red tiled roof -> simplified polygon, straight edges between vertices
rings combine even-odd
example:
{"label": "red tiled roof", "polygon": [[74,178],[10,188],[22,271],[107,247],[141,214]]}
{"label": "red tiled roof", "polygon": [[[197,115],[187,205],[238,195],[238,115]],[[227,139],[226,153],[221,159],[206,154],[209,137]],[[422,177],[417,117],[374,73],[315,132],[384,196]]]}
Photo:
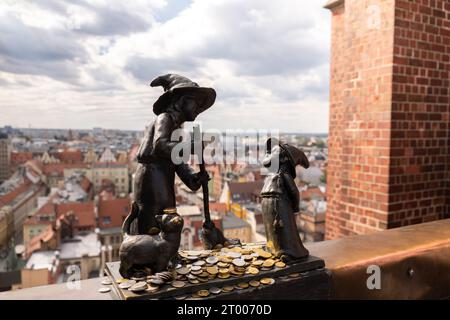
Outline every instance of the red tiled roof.
{"label": "red tiled roof", "polygon": [[50,241],[52,238],[56,236],[56,235],[51,225],[49,225],[44,231],[37,235],[32,238],[26,247],[25,253],[28,258],[32,253],[41,249],[43,243]]}
{"label": "red tiled roof", "polygon": [[51,195],[48,200],[35,214],[38,215],[48,215],[55,214],[55,205],[53,202],[54,199],[58,197],[57,193]]}
{"label": "red tiled roof", "polygon": [[232,195],[237,194],[241,195],[240,199],[242,200],[251,199],[252,195],[259,195],[260,192],[263,186],[264,182],[263,180],[255,180],[257,181],[245,182],[230,182],[229,185],[230,194]]}
{"label": "red tiled roof", "polygon": [[26,219],[23,224],[26,225],[52,225],[53,223],[53,221],[47,220],[38,220],[36,216],[32,216],[27,218]]}
{"label": "red tiled roof", "polygon": [[13,190],[10,192],[2,196],[0,196],[0,204],[4,205],[8,205],[12,203],[17,197],[26,191],[27,191],[31,183],[28,179],[25,179],[25,181]]}
{"label": "red tiled roof", "polygon": [[100,199],[99,202],[98,212],[99,222],[99,228],[110,228],[121,227],[123,221],[128,214],[130,209],[131,200],[128,198],[123,198],[119,199],[114,199],[104,200]]}
{"label": "red tiled roof", "polygon": [[90,228],[95,228],[96,224],[95,219],[94,204],[91,200],[91,202],[84,202],[82,203],[78,202],[74,202],[62,203],[57,205],[57,217],[58,217],[69,212],[73,212],[77,219],[77,227]]}
{"label": "red tiled roof", "polygon": [[44,166],[42,162],[36,159],[33,159],[26,162],[26,165],[36,169],[42,172],[43,170],[43,166]]}
{"label": "red tiled roof", "polygon": [[59,177],[64,175],[64,169],[68,169],[87,168],[89,167],[89,164],[83,163],[70,164],[62,163],[54,163],[50,164],[47,164],[43,165],[43,172],[45,175],[54,174],[56,173]]}
{"label": "red tiled roof", "polygon": [[62,163],[69,164],[83,163],[83,154],[80,150],[76,150],[72,151],[65,150],[53,154],[53,156],[61,161]]}
{"label": "red tiled roof", "polygon": [[18,165],[23,164],[30,160],[32,160],[33,156],[34,155],[30,152],[12,152],[11,155],[11,163],[15,165]]}

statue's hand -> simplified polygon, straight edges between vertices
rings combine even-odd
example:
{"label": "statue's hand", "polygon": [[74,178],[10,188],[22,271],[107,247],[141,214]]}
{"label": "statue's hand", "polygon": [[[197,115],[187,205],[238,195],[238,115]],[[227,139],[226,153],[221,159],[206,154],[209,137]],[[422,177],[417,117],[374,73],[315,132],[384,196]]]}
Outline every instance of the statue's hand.
{"label": "statue's hand", "polygon": [[201,185],[201,184],[206,183],[210,180],[210,178],[207,172],[199,172],[194,174],[194,178],[195,182]]}

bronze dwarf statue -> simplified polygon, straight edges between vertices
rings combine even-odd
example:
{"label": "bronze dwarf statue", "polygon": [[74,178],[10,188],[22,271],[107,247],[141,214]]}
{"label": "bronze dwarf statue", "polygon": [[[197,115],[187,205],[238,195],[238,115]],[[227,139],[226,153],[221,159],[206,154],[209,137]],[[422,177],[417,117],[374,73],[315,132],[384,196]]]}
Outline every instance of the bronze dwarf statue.
{"label": "bronze dwarf statue", "polygon": [[295,166],[300,165],[305,168],[309,168],[309,161],[303,152],[299,149],[288,144],[279,142],[277,139],[271,138],[267,141],[266,154],[263,160],[263,165],[269,169],[269,173],[265,179],[263,187],[261,191],[263,217],[267,240],[267,246],[270,251],[285,262],[293,262],[309,255],[308,251],[303,245],[296,225],[294,213],[298,212],[300,199],[299,192],[294,180],[296,176]]}
{"label": "bronze dwarf statue", "polygon": [[156,77],[151,83],[151,87],[162,86],[165,91],[153,105],[153,111],[157,116],[144,137],[137,154],[138,165],[135,173],[134,188],[134,201],[131,212],[124,222],[123,231],[130,234],[158,234],[160,229],[155,219],[156,214],[161,214],[164,209],[176,207],[174,182],[175,174],[194,192],[201,187],[201,182],[210,178],[203,173],[194,173],[193,169],[186,163],[175,165],[171,158],[172,150],[179,141],[171,141],[171,136],[174,130],[179,129],[185,121],[194,121],[199,114],[213,105],[216,95],[214,89],[201,87],[187,78],[172,74]]}
{"label": "bronze dwarf statue", "polygon": [[[157,117],[146,133],[137,154],[138,165],[135,173],[134,186],[134,200],[129,214],[123,223],[122,230],[124,234],[124,240],[119,252],[121,263],[120,271],[123,277],[130,277],[134,265],[144,265],[154,272],[158,272],[168,267],[169,263],[176,258],[179,246],[183,222],[181,217],[163,215],[168,208],[176,208],[175,189],[174,185],[175,173],[191,190],[196,191],[202,186],[206,195],[203,200],[207,202],[207,184],[209,177],[203,165],[203,170],[197,173],[186,163],[175,164],[171,157],[173,148],[180,142],[171,140],[173,132],[181,127],[185,121],[194,121],[199,114],[212,106],[215,101],[216,93],[212,88],[201,87],[196,83],[187,78],[174,74],[166,74],[153,80],[150,86],[163,86],[164,92],[153,105],[153,111]],[[225,245],[227,240],[209,219],[208,207],[205,203],[205,222],[203,228],[203,238],[206,246],[217,245]]]}

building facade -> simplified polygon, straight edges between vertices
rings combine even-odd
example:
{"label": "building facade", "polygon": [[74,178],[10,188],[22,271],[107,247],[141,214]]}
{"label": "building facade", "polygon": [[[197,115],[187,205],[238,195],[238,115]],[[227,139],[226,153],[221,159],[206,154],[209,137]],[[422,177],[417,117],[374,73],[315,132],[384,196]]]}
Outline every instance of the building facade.
{"label": "building facade", "polygon": [[332,12],[329,147],[326,230],[326,238],[330,239],[348,235],[361,234],[449,217],[450,207],[450,118],[450,2],[440,0],[431,1],[383,0],[330,0],[326,6]]}
{"label": "building facade", "polygon": [[94,192],[97,193],[101,190],[102,182],[104,180],[109,180],[113,182],[116,187],[116,191],[118,194],[122,193],[126,195],[130,192],[130,188],[128,164],[108,162],[110,163],[97,163],[93,165],[92,170],[92,181],[94,185]]}
{"label": "building facade", "polygon": [[0,183],[1,183],[9,178],[11,173],[10,167],[11,159],[11,144],[8,135],[5,134],[0,132]]}

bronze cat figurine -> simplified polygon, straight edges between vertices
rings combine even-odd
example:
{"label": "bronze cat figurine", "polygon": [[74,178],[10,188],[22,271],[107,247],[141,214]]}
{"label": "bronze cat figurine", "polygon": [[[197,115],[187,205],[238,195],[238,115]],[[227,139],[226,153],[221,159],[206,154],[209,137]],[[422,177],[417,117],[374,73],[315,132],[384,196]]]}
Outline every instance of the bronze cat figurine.
{"label": "bronze cat figurine", "polygon": [[127,278],[133,277],[132,270],[135,265],[146,266],[151,269],[152,273],[156,273],[166,270],[171,260],[176,257],[180,243],[182,230],[184,222],[182,218],[177,214],[164,214],[162,215],[156,215],[156,220],[161,229],[161,233],[157,235],[150,235],[146,234],[138,235],[134,235],[124,234],[124,239],[119,249],[120,265],[119,271],[122,277]]}

